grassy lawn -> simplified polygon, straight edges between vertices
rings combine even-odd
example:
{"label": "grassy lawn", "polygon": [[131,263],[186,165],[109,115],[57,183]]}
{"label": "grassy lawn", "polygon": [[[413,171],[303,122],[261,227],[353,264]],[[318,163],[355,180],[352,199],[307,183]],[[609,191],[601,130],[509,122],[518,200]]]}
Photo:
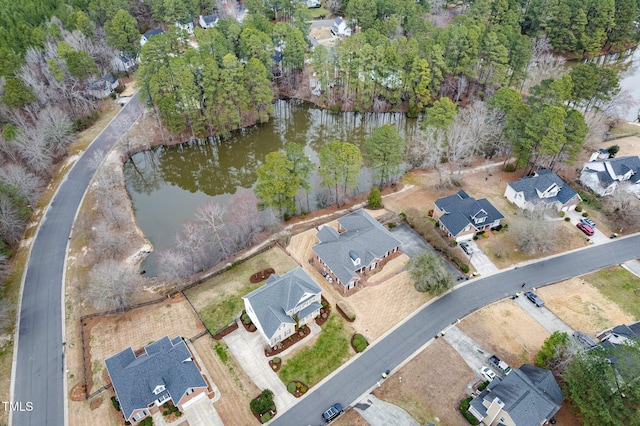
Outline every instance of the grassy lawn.
{"label": "grassy lawn", "polygon": [[640,279],[623,268],[616,266],[617,267],[608,268],[585,276],[584,279],[594,286],[608,299],[615,303],[627,313],[637,319],[640,318]]}
{"label": "grassy lawn", "polygon": [[205,282],[186,291],[185,294],[194,306],[208,329],[212,332],[216,332],[231,322],[244,307],[242,297],[265,283],[251,284],[249,280],[254,273],[267,268],[274,268],[277,274],[282,274],[298,266],[296,262],[278,247],[266,251],[248,260]]}
{"label": "grassy lawn", "polygon": [[323,7],[319,7],[321,8],[314,8],[308,9],[310,15],[311,15],[312,19],[320,19],[320,17],[325,16],[323,17],[328,18],[331,14],[328,10]]}
{"label": "grassy lawn", "polygon": [[349,357],[349,333],[344,327],[344,321],[339,315],[333,314],[324,326],[315,344],[311,347],[304,348],[290,359],[285,362],[278,374],[285,385],[294,380],[299,380],[309,386],[315,385],[337,368]]}
{"label": "grassy lawn", "polygon": [[[640,136],[640,126],[629,123],[625,121],[619,123],[610,131],[614,139],[619,138],[630,136]],[[606,142],[610,142],[610,145],[606,145],[607,147],[616,143],[613,139]]]}

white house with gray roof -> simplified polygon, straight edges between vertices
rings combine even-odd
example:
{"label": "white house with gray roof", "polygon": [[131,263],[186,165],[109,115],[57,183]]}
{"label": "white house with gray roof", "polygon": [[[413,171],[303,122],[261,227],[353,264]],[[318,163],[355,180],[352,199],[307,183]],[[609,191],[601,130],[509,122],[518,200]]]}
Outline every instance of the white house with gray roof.
{"label": "white house with gray roof", "polygon": [[315,282],[300,266],[281,276],[273,273],[263,286],[243,297],[246,312],[267,343],[271,347],[294,333],[298,327],[308,324],[320,314],[322,289]]}
{"label": "white house with gray roof", "polygon": [[505,217],[485,198],[477,200],[467,194],[464,190],[460,190],[456,194],[438,199],[434,202],[435,208],[433,214],[433,218],[439,221],[441,227],[447,232],[449,236],[454,238],[458,241],[466,241],[472,239],[475,233],[493,228],[499,226],[501,221]]}
{"label": "white house with gray roof", "polygon": [[146,346],[143,353],[137,356],[131,347],[124,350],[105,360],[106,367],[125,419],[131,423],[136,424],[146,417],[158,412],[163,403],[170,401],[181,411],[198,397],[205,396],[208,386],[184,341],[180,336],[172,339],[167,336]]}
{"label": "white house with gray roof", "polygon": [[507,185],[504,195],[507,200],[524,210],[542,210],[554,208],[558,211],[567,211],[574,210],[578,203],[582,201],[578,193],[570,187],[555,173],[547,169],[541,169],[533,177],[525,177],[518,181],[509,183]]}
{"label": "white house with gray roof", "polygon": [[316,255],[316,259],[326,272],[347,289],[353,288],[367,270],[374,270],[383,259],[399,250],[401,242],[375,219],[364,210],[360,209],[338,219],[338,230],[326,225],[321,226],[316,236],[320,242],[311,248]]}
{"label": "white house with gray roof", "polygon": [[627,191],[633,193],[637,196],[640,196],[640,158],[637,156],[624,156],[622,157],[591,161],[584,164],[580,177],[580,182],[585,186],[591,189],[599,195],[604,196],[613,194],[618,187],[624,188]]}
{"label": "white house with gray roof", "polygon": [[469,412],[486,426],[533,426],[542,425],[551,420],[561,407],[563,395],[551,371],[531,365],[525,364],[518,369],[514,369],[503,379],[496,378],[477,396],[470,403]]}

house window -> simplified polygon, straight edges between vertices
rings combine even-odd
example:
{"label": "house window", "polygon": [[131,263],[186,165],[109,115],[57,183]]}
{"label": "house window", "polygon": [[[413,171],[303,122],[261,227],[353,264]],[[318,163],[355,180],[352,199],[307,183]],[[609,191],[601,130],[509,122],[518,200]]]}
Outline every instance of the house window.
{"label": "house window", "polygon": [[170,395],[167,393],[159,398],[156,402],[157,405],[161,405],[162,404],[168,400],[171,399]]}

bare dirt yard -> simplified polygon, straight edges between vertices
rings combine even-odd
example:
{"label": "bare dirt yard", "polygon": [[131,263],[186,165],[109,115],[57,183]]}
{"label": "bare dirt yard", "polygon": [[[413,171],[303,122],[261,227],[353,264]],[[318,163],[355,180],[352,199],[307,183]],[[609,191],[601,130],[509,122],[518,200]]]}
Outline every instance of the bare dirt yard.
{"label": "bare dirt yard", "polygon": [[373,392],[379,398],[399,406],[404,409],[417,421],[422,425],[431,422],[443,425],[459,425],[466,424],[458,409],[459,402],[466,396],[466,388],[469,382],[473,380],[475,375],[455,350],[443,339],[437,339],[413,359],[401,368]]}
{"label": "bare dirt yard", "polygon": [[340,418],[332,423],[335,426],[369,426],[369,423],[361,416],[359,412],[354,409],[351,409],[346,411]]}
{"label": "bare dirt yard", "polygon": [[[193,344],[206,369],[212,377],[220,392],[220,398],[214,405],[224,424],[231,426],[243,426],[256,424],[256,420],[249,408],[250,400],[261,392],[242,369],[228,353],[224,342],[213,340],[208,334],[196,340]],[[220,351],[221,355],[217,353],[216,348]]]}
{"label": "bare dirt yard", "polygon": [[514,367],[518,367],[524,363],[533,364],[537,353],[544,341],[550,334],[512,300],[505,300],[486,307],[468,316],[462,320],[458,327],[490,351]]}
{"label": "bare dirt yard", "polygon": [[85,344],[89,343],[90,351],[90,363],[92,371],[93,389],[96,389],[106,384],[104,370],[104,360],[122,350],[131,347],[136,351],[141,349],[152,342],[166,336],[172,337],[180,336],[187,338],[193,337],[205,330],[202,324],[182,295],[178,294],[165,302],[129,311],[123,314],[97,317],[90,320],[85,329]]}
{"label": "bare dirt yard", "polygon": [[601,331],[619,324],[628,324],[636,321],[633,317],[625,312],[616,304],[608,299],[596,288],[590,284],[588,276],[584,278],[573,278],[554,285],[544,287],[537,290],[538,295],[545,301],[545,305],[568,325],[575,330],[579,330],[593,337]]}

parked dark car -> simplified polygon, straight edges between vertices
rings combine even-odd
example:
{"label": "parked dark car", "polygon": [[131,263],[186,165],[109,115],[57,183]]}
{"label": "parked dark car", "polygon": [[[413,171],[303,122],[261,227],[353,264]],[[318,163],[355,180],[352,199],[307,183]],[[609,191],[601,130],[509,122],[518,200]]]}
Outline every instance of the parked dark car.
{"label": "parked dark car", "polygon": [[525,291],[525,296],[533,303],[538,307],[543,307],[544,305],[544,301],[538,296],[532,292],[531,291],[527,291],[526,293]]}
{"label": "parked dark car", "polygon": [[592,227],[581,222],[580,222],[575,226],[579,229],[585,234],[588,236],[592,236],[594,233],[594,231]]}
{"label": "parked dark car", "polygon": [[344,410],[341,404],[339,403],[335,403],[335,404],[325,411],[322,415],[323,420],[327,423],[330,422],[339,416]]}
{"label": "parked dark car", "polygon": [[580,219],[580,222],[594,229],[596,228],[596,225],[594,221],[588,218],[584,217]]}
{"label": "parked dark car", "polygon": [[497,357],[497,356],[493,355],[489,358],[490,363],[492,364],[507,375],[511,372],[511,369],[507,363],[501,360]]}

